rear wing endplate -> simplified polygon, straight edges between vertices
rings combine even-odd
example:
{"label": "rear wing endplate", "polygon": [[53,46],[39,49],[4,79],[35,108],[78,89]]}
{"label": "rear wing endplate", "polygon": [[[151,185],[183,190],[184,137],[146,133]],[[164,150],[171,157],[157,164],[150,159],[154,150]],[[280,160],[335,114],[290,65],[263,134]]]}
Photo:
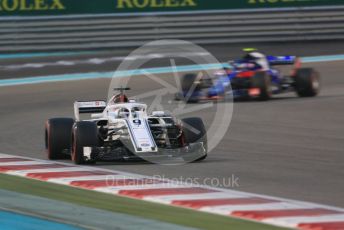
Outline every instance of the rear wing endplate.
{"label": "rear wing endplate", "polygon": [[80,120],[80,114],[98,113],[102,113],[106,107],[106,102],[104,101],[78,101],[74,102],[74,112],[75,118],[77,121]]}

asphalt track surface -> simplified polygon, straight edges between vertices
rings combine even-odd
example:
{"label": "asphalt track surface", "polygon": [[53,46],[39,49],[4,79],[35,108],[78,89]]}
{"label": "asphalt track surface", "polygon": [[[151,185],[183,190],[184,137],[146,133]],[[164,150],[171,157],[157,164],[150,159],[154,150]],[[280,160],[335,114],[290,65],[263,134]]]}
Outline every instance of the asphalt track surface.
{"label": "asphalt track surface", "polygon": [[[175,166],[170,166],[136,162],[99,163],[94,167],[99,167],[161,177],[189,180],[210,185],[209,179],[215,178],[220,181],[238,177],[237,184],[232,189],[344,207],[344,102],[344,61],[313,63],[307,64],[316,68],[322,75],[322,91],[318,98],[297,98],[293,93],[285,94],[267,102],[243,101],[234,103],[233,119],[229,128],[218,146],[212,151],[204,162]],[[50,117],[63,116],[72,116],[73,112],[72,103],[76,100],[83,100],[107,98],[109,79],[99,79],[6,87],[0,88],[0,115],[1,119],[0,152],[45,159],[43,139],[44,121]],[[340,43],[330,43],[264,45],[266,53],[292,53],[304,56],[339,54],[344,53],[344,45]],[[60,73],[114,70],[117,63],[110,63],[102,65],[77,65],[72,68],[52,67],[1,72],[1,78],[41,75]],[[134,90],[129,94],[136,95],[158,89],[160,85],[144,77],[137,77],[130,80],[129,84]],[[55,61],[55,58],[35,58],[5,61],[0,61],[1,65],[7,65],[31,62]],[[222,61],[230,50],[230,46],[205,47]],[[214,115],[209,109],[186,114],[188,116],[201,116],[207,125]],[[166,108],[178,102],[170,101],[171,97],[163,97],[161,104]],[[171,76],[164,75],[159,77],[172,83]],[[86,58],[85,57],[68,57],[68,59]],[[219,103],[219,108],[226,105]],[[164,65],[158,61],[157,66]],[[231,53],[237,55],[238,51]]]}

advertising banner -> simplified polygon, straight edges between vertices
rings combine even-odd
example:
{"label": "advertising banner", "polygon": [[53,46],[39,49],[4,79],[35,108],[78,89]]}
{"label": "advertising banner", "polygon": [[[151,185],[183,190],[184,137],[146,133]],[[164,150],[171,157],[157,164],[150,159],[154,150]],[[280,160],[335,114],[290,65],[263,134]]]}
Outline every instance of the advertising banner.
{"label": "advertising banner", "polygon": [[137,13],[160,12],[200,11],[211,10],[227,10],[248,9],[271,8],[299,7],[320,6],[327,6],[344,5],[344,0],[95,0],[97,1],[91,0],[0,0],[0,16],[32,16],[36,15],[40,16],[45,15],[57,15],[80,14],[96,14]]}

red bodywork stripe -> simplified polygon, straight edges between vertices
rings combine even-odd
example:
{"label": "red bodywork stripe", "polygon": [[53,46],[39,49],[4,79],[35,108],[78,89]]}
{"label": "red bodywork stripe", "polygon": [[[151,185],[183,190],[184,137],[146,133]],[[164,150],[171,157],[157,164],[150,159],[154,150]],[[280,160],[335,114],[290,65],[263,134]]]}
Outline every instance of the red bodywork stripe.
{"label": "red bodywork stripe", "polygon": [[254,76],[255,74],[255,72],[253,71],[243,71],[245,72],[241,72],[236,75],[237,78],[249,78]]}

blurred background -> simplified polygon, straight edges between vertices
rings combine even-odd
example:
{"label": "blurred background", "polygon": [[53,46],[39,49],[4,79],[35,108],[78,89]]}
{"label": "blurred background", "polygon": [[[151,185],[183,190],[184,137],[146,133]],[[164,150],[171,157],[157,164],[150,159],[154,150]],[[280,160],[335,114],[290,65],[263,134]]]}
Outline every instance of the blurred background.
{"label": "blurred background", "polygon": [[79,0],[44,0],[40,1],[30,0],[23,1],[17,0],[2,0],[0,7],[1,22],[0,52],[56,51],[104,49],[121,49],[125,47],[137,47],[153,40],[162,39],[182,39],[201,44],[215,44],[224,43],[228,44],[250,42],[275,42],[341,39],[344,37],[342,0],[314,1],[250,0],[228,1],[215,0],[211,1],[203,0],[100,0],[96,2]]}

